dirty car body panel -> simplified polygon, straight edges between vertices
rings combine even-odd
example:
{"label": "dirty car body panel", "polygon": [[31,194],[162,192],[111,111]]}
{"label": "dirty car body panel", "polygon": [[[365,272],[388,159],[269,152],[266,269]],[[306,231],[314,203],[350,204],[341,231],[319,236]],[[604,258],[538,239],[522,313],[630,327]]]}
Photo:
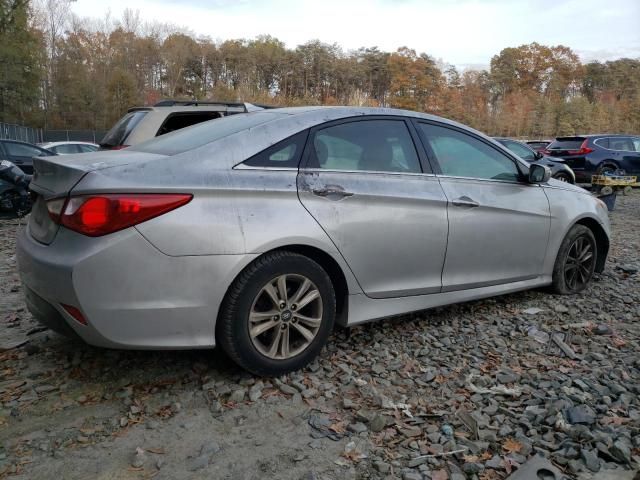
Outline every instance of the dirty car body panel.
{"label": "dirty car body panel", "polygon": [[[340,278],[338,323],[350,325],[392,315],[550,284],[557,249],[571,226],[580,221],[595,222],[608,238],[608,215],[587,193],[557,181],[536,185],[515,181],[457,178],[445,173],[417,127],[422,120],[469,134],[510,159],[525,173],[529,166],[483,134],[438,117],[400,110],[345,107],[301,107],[240,114],[177,131],[123,151],[80,154],[60,159],[34,159],[35,175],[31,188],[37,196],[32,217],[18,239],[18,262],[30,309],[41,322],[55,327],[62,324],[90,344],[105,347],[147,349],[206,348],[216,345],[216,321],[229,289],[238,275],[264,254],[276,250],[292,250],[332,264],[331,274]],[[189,194],[188,203],[138,224],[102,236],[89,236],[55,223],[47,209],[57,199],[133,193],[140,194]],[[308,161],[318,132],[336,123],[375,120],[402,122],[402,133],[389,135],[388,146],[394,165],[375,171],[317,166]],[[298,152],[280,165],[281,151],[273,153],[274,165],[254,166],[250,160],[302,133]],[[334,153],[356,151],[336,134],[332,137]],[[379,162],[375,152],[361,154]],[[74,316],[79,310],[84,322]]]}

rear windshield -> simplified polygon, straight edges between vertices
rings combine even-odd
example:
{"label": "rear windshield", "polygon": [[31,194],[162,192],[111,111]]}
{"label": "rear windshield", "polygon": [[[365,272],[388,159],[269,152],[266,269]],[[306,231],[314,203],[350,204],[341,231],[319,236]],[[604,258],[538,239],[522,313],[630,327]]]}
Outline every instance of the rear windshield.
{"label": "rear windshield", "polygon": [[561,138],[557,139],[550,144],[547,148],[550,150],[578,150],[581,146],[585,139],[577,137],[570,138]]}
{"label": "rear windshield", "polygon": [[101,146],[106,147],[114,147],[123,145],[126,139],[134,128],[147,113],[147,111],[134,111],[128,113],[119,120],[105,136],[100,143]]}
{"label": "rear windshield", "polygon": [[220,119],[205,122],[169,133],[138,144],[130,150],[166,155],[173,155],[194,149],[233,134],[273,120],[284,115],[279,113],[261,111],[224,117]]}

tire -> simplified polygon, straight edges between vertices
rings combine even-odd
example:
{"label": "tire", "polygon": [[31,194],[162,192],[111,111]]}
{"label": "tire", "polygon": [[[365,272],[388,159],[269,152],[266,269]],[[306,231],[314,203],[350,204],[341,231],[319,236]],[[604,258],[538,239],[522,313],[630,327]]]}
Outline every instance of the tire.
{"label": "tire", "polygon": [[609,163],[605,163],[598,168],[597,173],[599,175],[605,175],[605,173],[613,173],[618,170],[618,167],[614,164]]}
{"label": "tire", "polygon": [[552,177],[560,181],[572,184],[573,180],[569,174],[562,172],[560,172]]}
{"label": "tire", "polygon": [[[583,225],[574,225],[567,234],[562,243],[559,249],[555,263],[553,272],[552,289],[555,293],[566,295],[579,293],[586,288],[593,275],[597,258],[597,246],[595,238],[591,230]],[[587,247],[591,254],[585,261],[576,267],[568,267],[568,265],[575,265],[578,263],[574,259],[580,256],[579,253],[586,251]],[[575,276],[571,272],[575,272]]]}
{"label": "tire", "polygon": [[[330,278],[321,266],[307,257],[293,252],[279,251],[264,255],[245,268],[232,284],[221,307],[216,328],[216,335],[218,343],[230,358],[241,367],[259,376],[278,376],[304,367],[319,354],[333,329],[336,313],[335,292]],[[308,303],[298,309],[294,302],[305,281],[309,282],[308,289],[299,296],[300,304],[312,297]],[[287,295],[287,304],[283,309],[281,292],[282,284]],[[272,347],[277,341],[276,352]]]}

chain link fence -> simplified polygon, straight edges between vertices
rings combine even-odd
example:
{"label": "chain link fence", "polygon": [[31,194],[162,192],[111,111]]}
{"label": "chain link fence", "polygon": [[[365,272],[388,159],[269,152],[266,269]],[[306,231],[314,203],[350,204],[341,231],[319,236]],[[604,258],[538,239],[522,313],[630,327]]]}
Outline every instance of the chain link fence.
{"label": "chain link fence", "polygon": [[106,131],[87,130],[47,130],[0,122],[0,139],[17,140],[34,144],[46,142],[77,141],[82,141],[95,143],[99,143],[106,133]]}
{"label": "chain link fence", "polygon": [[43,134],[42,130],[19,125],[0,122],[0,139],[18,140],[34,144],[37,143],[42,142]]}
{"label": "chain link fence", "polygon": [[75,141],[81,141],[95,143],[99,143],[107,132],[105,131],[83,130],[43,130],[42,134],[43,142]]}

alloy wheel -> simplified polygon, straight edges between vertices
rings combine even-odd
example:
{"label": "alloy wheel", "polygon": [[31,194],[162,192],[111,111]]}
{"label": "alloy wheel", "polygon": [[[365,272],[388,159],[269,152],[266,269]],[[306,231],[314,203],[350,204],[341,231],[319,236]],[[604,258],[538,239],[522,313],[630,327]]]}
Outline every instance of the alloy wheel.
{"label": "alloy wheel", "polygon": [[566,284],[571,290],[576,291],[580,290],[586,286],[590,279],[592,274],[595,257],[594,245],[589,238],[583,235],[576,238],[569,249],[565,263],[564,273]]}
{"label": "alloy wheel", "polygon": [[248,320],[249,336],[255,348],[263,355],[271,359],[282,360],[288,359],[300,354],[309,346],[316,336],[321,325],[323,313],[323,302],[320,292],[315,284],[305,276],[296,274],[283,274],[272,279],[265,285],[261,289],[253,301]]}

